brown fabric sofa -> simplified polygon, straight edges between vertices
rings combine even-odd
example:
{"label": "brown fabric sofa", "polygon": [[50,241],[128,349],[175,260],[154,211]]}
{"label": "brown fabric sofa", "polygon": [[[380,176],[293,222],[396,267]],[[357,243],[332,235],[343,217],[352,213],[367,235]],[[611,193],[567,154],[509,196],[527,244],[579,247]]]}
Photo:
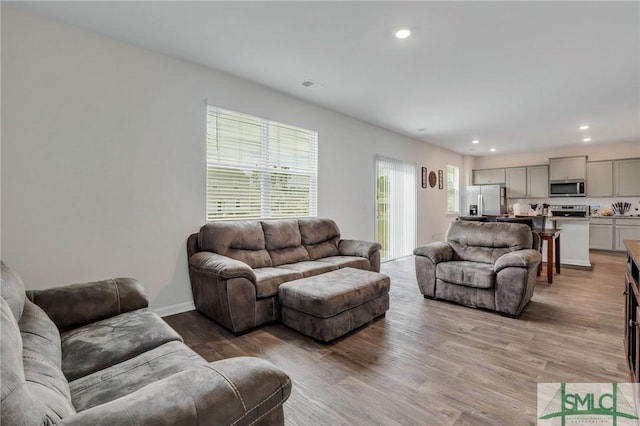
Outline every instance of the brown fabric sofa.
{"label": "brown fabric sofa", "polygon": [[502,314],[515,317],[520,314],[533,295],[538,267],[541,261],[541,256],[538,250],[532,248],[536,237],[527,225],[515,223],[490,223],[459,221],[450,223],[445,242],[432,243],[414,250],[417,281],[421,292],[425,297],[451,301],[473,307],[479,307],[498,311]]}
{"label": "brown fabric sofa", "polygon": [[266,361],[247,357],[233,358],[209,363],[186,346],[179,335],[154,313],[147,308],[148,302],[142,287],[136,280],[122,278],[26,292],[19,276],[2,262],[0,310],[1,322],[1,383],[0,424],[13,426],[32,425],[270,425],[284,425],[282,405],[291,392],[291,381],[285,373]]}
{"label": "brown fabric sofa", "polygon": [[265,323],[279,319],[278,288],[282,283],[347,267],[380,272],[380,244],[356,240],[344,240],[340,238],[340,230],[333,220],[318,218],[294,219],[255,221],[222,221],[207,223],[199,231],[188,238],[187,245],[190,278],[195,305],[197,310],[235,333],[241,332]]}

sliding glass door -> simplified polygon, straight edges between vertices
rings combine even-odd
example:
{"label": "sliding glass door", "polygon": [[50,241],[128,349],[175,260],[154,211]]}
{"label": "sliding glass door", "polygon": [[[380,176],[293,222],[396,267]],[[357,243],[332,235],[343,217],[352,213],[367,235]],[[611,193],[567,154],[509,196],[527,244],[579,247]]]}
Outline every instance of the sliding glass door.
{"label": "sliding glass door", "polygon": [[381,260],[384,261],[410,255],[415,247],[416,237],[416,165],[396,160],[378,156],[375,161],[376,165],[376,240],[382,245]]}

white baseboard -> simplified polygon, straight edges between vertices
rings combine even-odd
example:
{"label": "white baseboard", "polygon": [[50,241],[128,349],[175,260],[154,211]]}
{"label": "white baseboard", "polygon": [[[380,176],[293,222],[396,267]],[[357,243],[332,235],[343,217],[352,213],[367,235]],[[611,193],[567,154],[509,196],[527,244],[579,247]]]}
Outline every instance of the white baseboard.
{"label": "white baseboard", "polygon": [[586,261],[577,259],[563,259],[561,263],[563,265],[577,266],[590,268],[592,266],[589,260]]}
{"label": "white baseboard", "polygon": [[195,310],[195,306],[193,301],[189,301],[191,302],[186,302],[158,308],[152,309],[155,313],[162,317],[176,314],[193,310]]}

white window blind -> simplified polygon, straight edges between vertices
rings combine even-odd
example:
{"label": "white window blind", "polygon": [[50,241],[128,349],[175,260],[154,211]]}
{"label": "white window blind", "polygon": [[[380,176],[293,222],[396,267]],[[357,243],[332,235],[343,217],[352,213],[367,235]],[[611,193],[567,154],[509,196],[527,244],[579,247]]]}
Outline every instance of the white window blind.
{"label": "white window blind", "polygon": [[448,213],[459,213],[459,169],[455,166],[447,165],[447,209]]}
{"label": "white window blind", "polygon": [[245,219],[303,217],[317,216],[317,132],[215,107],[207,106],[207,221],[226,219]]}
{"label": "white window blind", "polygon": [[390,260],[412,254],[416,241],[416,165],[378,156],[375,161],[376,165],[377,194],[376,207],[376,239],[382,245],[381,260]]}

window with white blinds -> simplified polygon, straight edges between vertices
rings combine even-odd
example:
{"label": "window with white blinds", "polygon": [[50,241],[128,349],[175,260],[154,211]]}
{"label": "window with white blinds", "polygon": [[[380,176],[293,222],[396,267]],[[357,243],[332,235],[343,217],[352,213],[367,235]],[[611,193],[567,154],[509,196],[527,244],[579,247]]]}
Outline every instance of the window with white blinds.
{"label": "window with white blinds", "polygon": [[447,213],[459,213],[459,168],[455,166],[447,165]]}
{"label": "window with white blinds", "polygon": [[207,106],[207,220],[276,218],[297,217],[313,217],[317,215],[317,132],[215,107]]}
{"label": "window with white blinds", "polygon": [[376,155],[375,163],[376,171],[376,239],[381,245],[381,260],[385,261],[405,256],[410,255],[416,246],[416,165]]}

